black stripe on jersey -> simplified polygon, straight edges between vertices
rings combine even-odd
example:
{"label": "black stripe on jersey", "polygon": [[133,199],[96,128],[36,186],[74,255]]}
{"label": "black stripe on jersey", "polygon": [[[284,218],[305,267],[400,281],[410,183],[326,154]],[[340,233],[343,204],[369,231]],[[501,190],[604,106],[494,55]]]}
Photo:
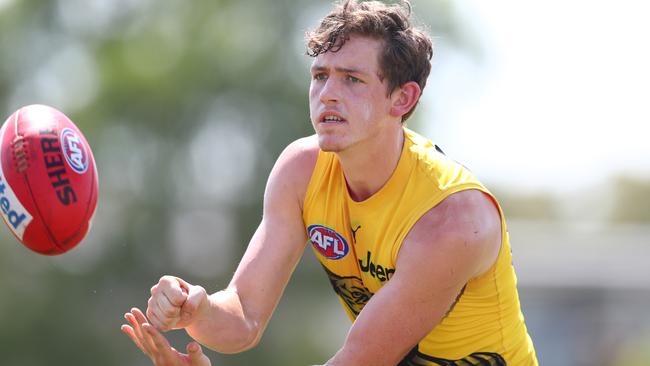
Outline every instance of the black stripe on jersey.
{"label": "black stripe on jersey", "polygon": [[483,352],[476,352],[458,360],[452,360],[434,357],[419,352],[417,345],[397,366],[506,366],[507,364],[504,358],[497,353]]}

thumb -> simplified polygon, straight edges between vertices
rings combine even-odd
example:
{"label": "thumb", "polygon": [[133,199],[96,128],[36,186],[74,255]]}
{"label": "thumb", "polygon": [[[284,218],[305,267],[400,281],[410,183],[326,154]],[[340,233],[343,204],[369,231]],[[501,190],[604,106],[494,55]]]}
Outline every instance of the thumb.
{"label": "thumb", "polygon": [[210,366],[211,364],[209,360],[203,353],[200,345],[196,342],[191,342],[187,345],[186,349],[192,366]]}
{"label": "thumb", "polygon": [[191,285],[188,289],[187,297],[181,309],[181,319],[184,321],[189,321],[200,309],[204,303],[207,299],[207,294],[204,288],[200,286],[195,286]]}

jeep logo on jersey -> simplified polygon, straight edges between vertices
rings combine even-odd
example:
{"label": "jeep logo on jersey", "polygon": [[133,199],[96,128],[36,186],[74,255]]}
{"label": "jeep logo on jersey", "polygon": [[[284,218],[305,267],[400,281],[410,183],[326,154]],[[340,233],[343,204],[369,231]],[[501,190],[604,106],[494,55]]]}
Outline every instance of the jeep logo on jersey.
{"label": "jeep logo on jersey", "polygon": [[308,234],[311,242],[315,249],[326,258],[333,260],[337,260],[343,258],[348,254],[349,250],[348,244],[344,238],[334,230],[321,225],[310,225],[308,228]]}
{"label": "jeep logo on jersey", "polygon": [[66,160],[72,169],[79,174],[84,174],[88,167],[89,159],[87,150],[79,135],[73,130],[69,128],[64,128],[61,133],[61,144]]}

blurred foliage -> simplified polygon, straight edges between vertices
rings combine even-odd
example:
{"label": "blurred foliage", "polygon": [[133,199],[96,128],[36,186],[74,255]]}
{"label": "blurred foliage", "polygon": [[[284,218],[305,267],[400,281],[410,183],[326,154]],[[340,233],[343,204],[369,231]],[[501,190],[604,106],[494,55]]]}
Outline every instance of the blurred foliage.
{"label": "blurred foliage", "polygon": [[[329,1],[240,1],[228,0],[185,2],[166,0],[62,0],[58,1],[0,0],[0,105],[6,117],[25,104],[45,103],[64,111],[80,128],[92,145],[100,175],[100,198],[92,232],[79,247],[60,257],[41,257],[23,248],[4,230],[0,231],[0,349],[4,366],[51,365],[146,365],[150,363],[119,330],[123,313],[133,306],[145,308],[149,288],[164,274],[175,274],[214,291],[226,285],[261,215],[261,201],[266,177],[280,151],[292,140],[311,133],[307,100],[309,58],[304,55],[303,33],[329,11]],[[338,348],[346,332],[347,320],[310,252],[298,268],[259,348],[240,355],[212,355],[215,365],[293,365],[323,362]],[[435,34],[462,49],[479,54],[470,34],[459,25],[452,1],[413,1],[415,15]],[[171,332],[174,344],[181,348],[188,337],[181,332]],[[416,111],[414,124],[423,123]]]}
{"label": "blurred foliage", "polygon": [[627,177],[619,177],[614,181],[615,193],[615,201],[612,213],[612,221],[617,222],[636,223],[643,222],[647,223],[650,222],[650,180],[646,179]]}
{"label": "blurred foliage", "polygon": [[492,191],[498,199],[506,218],[512,218],[534,220],[551,220],[558,219],[559,215],[555,197],[549,193],[542,192],[532,193],[520,193],[503,190],[497,188]]}

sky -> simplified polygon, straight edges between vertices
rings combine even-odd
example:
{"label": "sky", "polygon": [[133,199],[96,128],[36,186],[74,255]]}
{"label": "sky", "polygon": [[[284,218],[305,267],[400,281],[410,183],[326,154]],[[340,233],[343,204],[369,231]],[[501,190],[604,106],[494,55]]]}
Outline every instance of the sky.
{"label": "sky", "polygon": [[605,183],[613,176],[624,175],[646,179],[650,178],[650,74],[650,40],[649,3],[631,0],[609,1],[550,0],[542,1],[498,1],[457,0],[457,12],[480,45],[480,51],[473,54],[457,49],[443,38],[437,38],[432,74],[423,97],[424,120],[431,116],[434,123],[426,123],[426,133],[451,156],[466,165],[485,182],[527,190],[572,191]]}

